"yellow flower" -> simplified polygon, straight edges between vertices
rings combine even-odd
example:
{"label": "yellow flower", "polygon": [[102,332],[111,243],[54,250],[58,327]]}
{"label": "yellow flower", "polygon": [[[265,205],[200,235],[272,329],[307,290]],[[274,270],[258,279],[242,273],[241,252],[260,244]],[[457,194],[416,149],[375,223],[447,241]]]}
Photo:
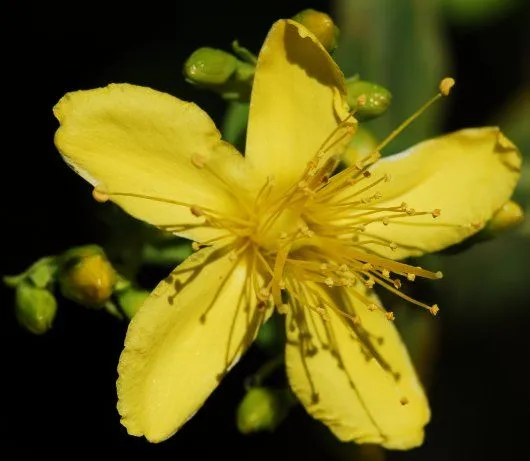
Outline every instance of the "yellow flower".
{"label": "yellow flower", "polygon": [[[357,160],[353,166],[331,177],[338,157],[357,126],[346,105],[343,75],[315,37],[296,22],[282,20],[274,24],[260,52],[253,86],[245,157],[222,140],[211,119],[197,106],[151,89],[125,84],[67,94],[54,108],[61,125],[54,141],[67,163],[94,186],[95,199],[111,200],[135,217],[171,232],[194,240],[197,251],[158,285],[130,324],[119,365],[118,408],[128,432],[157,443],[171,436],[195,413],[250,344],[275,307],[287,316],[286,366],[290,385],[309,413],[326,424],[339,439],[403,449],[421,444],[429,413],[428,402],[392,321],[393,313],[385,311],[371,288],[378,284],[408,299],[400,290],[401,282],[419,277],[436,278],[442,275],[401,263],[395,260],[442,249],[463,239],[480,229],[511,195],[519,175],[520,158],[516,148],[495,128],[468,129],[422,143],[404,153],[377,161],[377,153]],[[438,308],[410,300],[435,314]]]}

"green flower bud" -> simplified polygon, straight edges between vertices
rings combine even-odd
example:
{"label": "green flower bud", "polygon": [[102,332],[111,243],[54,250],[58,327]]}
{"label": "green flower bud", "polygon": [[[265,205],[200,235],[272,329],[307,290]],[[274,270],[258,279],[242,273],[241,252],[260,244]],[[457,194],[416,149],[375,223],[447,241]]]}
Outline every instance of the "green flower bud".
{"label": "green flower bud", "polygon": [[486,232],[492,236],[496,236],[507,230],[511,229],[520,224],[524,219],[524,211],[520,205],[513,201],[508,201],[496,212],[487,224],[484,230]]}
{"label": "green flower bud", "polygon": [[60,269],[59,278],[59,282],[62,294],[67,298],[87,307],[96,308],[102,307],[108,300],[112,294],[117,276],[112,266],[106,257],[102,249],[95,246],[87,246],[68,251],[61,259],[62,264]]}
{"label": "green flower bud", "polygon": [[387,110],[390,105],[392,97],[390,92],[382,86],[366,81],[359,80],[356,78],[346,80],[347,90],[347,101],[350,106],[355,112],[355,117],[362,122],[380,116]]}
{"label": "green flower bud", "polygon": [[132,319],[136,313],[143,304],[149,295],[149,292],[145,290],[133,288],[128,288],[128,289],[115,293],[122,311],[128,319]]}
{"label": "green flower bud", "polygon": [[17,285],[15,296],[15,312],[18,322],[28,330],[35,334],[42,334],[49,330],[51,327],[57,311],[57,303],[55,298],[51,292],[46,289],[34,286],[30,281],[23,281]]}
{"label": "green flower bud", "polygon": [[334,23],[331,17],[325,13],[310,9],[306,9],[292,17],[293,20],[303,25],[317,37],[326,50],[330,53],[337,48],[340,32],[338,28]]}
{"label": "green flower bud", "polygon": [[[204,47],[197,50],[188,58],[184,65],[184,73],[188,82],[198,86],[212,90],[218,93],[225,99],[245,102],[249,101],[251,89],[255,68],[254,64],[238,60],[236,57],[224,51],[216,49]],[[237,52],[250,53],[242,47],[236,44],[234,48]]]}
{"label": "green flower bud", "polygon": [[185,75],[190,82],[198,84],[209,85],[218,85],[226,83],[236,70],[238,65],[238,61],[233,55],[221,50],[207,47],[203,47],[196,50],[187,60],[184,65],[184,71]]}
{"label": "green flower bud", "polygon": [[246,434],[262,431],[272,431],[284,420],[295,401],[289,391],[285,390],[275,390],[264,387],[251,387],[247,392],[237,409],[236,421],[238,429],[241,433]]}
{"label": "green flower bud", "polygon": [[365,157],[374,152],[378,144],[377,140],[370,130],[368,130],[362,126],[358,126],[346,149],[342,155],[341,159],[346,166],[352,166],[362,158]]}

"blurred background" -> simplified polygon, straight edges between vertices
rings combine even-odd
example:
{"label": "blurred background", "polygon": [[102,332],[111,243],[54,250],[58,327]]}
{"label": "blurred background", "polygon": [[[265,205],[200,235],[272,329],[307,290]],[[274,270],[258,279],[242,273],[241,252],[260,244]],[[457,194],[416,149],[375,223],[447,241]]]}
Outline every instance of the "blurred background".
{"label": "blurred background", "polygon": [[[111,231],[128,240],[127,228],[112,229],[84,182],[64,165],[52,142],[57,124],[50,110],[65,92],[123,82],[145,85],[197,103],[221,126],[227,105],[217,94],[188,85],[182,75],[182,64],[194,50],[204,45],[229,50],[233,39],[256,53],[274,20],[289,17],[308,7],[331,13],[342,33],[335,57],[347,76],[360,73],[363,78],[386,86],[393,94],[393,104],[385,115],[367,125],[378,137],[388,133],[435,92],[438,81],[449,74],[458,81],[453,93],[397,139],[388,150],[397,151],[430,136],[469,126],[499,125],[528,158],[530,151],[530,2],[523,0],[399,0],[271,1],[260,3],[233,1],[210,4],[171,1],[139,3],[118,1],[82,0],[67,7],[61,2],[29,2],[26,11],[13,15],[13,33],[6,53],[13,64],[9,66],[4,116],[13,123],[4,127],[3,205],[4,209],[2,275],[20,273],[41,256],[58,254],[75,245],[103,244]],[[445,279],[420,287],[422,298],[440,304],[441,315],[434,319],[411,307],[403,311],[401,326],[427,387],[433,413],[423,447],[407,452],[386,452],[338,444],[321,424],[310,419],[298,405],[274,432],[243,436],[236,428],[234,411],[244,394],[243,380],[257,370],[265,354],[254,346],[193,419],[171,439],[157,446],[127,435],[115,408],[116,368],[126,329],[126,322],[62,299],[52,330],[41,336],[33,335],[18,325],[14,312],[13,291],[1,286],[0,326],[4,365],[2,375],[4,391],[0,456],[5,459],[99,456],[146,457],[150,459],[175,459],[184,455],[207,460],[227,456],[233,459],[428,460],[514,459],[524,452],[530,426],[530,395],[526,377],[529,353],[530,226],[526,222],[502,236],[453,254],[431,255],[421,264],[444,272]],[[530,206],[530,175],[527,168],[514,197],[528,210]],[[142,282],[151,286],[170,270],[161,266],[142,275]]]}

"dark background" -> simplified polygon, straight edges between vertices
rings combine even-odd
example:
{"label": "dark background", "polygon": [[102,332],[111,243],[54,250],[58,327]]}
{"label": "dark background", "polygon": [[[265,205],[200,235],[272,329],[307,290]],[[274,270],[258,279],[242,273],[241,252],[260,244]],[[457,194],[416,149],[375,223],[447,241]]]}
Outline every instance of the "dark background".
{"label": "dark background", "polygon": [[[97,214],[97,204],[92,200],[89,187],[66,167],[53,146],[53,134],[57,125],[50,109],[65,92],[102,86],[112,82],[128,82],[152,87],[198,103],[219,123],[225,106],[218,96],[192,88],[182,80],[182,63],[195,48],[208,45],[227,49],[234,38],[256,52],[272,22],[310,6],[331,12],[330,2],[285,1],[204,3],[200,2],[80,2],[29,2],[23,11],[8,17],[10,36],[4,58],[10,64],[5,68],[4,109],[2,166],[3,230],[2,274],[20,272],[40,256],[59,253],[71,246],[103,241],[106,229]],[[193,419],[172,439],[157,446],[127,435],[115,409],[116,367],[127,325],[101,312],[90,311],[62,301],[53,330],[41,337],[32,336],[17,325],[12,308],[12,292],[2,287],[0,318],[3,363],[2,372],[3,395],[0,457],[6,459],[70,457],[76,459],[91,456],[129,456],[153,459],[175,459],[192,456],[196,459],[328,459],[330,446],[341,460],[348,455],[322,434],[298,407],[273,435],[239,436],[234,424],[234,409],[243,394],[242,379],[256,369],[261,353],[252,349]],[[423,448],[406,453],[390,453],[389,459],[424,460],[512,459],[525,448],[529,428],[530,400],[527,382],[529,312],[522,309],[496,323],[470,322],[462,323],[441,317],[441,344],[430,392],[433,416]],[[448,32],[459,84],[466,89],[455,94],[445,129],[486,124],[529,76],[528,7],[520,13],[474,28],[451,27]],[[522,295],[512,301],[524,306],[529,297]]]}

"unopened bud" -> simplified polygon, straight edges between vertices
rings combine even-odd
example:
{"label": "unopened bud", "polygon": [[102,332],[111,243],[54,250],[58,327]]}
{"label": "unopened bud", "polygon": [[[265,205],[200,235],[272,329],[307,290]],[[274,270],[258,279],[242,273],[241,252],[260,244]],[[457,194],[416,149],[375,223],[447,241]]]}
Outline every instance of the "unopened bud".
{"label": "unopened bud", "polygon": [[37,287],[29,281],[23,281],[17,285],[15,297],[15,312],[18,322],[28,330],[35,334],[42,334],[50,329],[54,320],[57,310],[57,303],[55,297],[51,292],[44,288]]}
{"label": "unopened bud", "polygon": [[219,85],[227,82],[231,75],[236,71],[237,65],[237,58],[227,52],[217,49],[206,47],[196,49],[187,60],[184,65],[184,72],[186,77],[193,83],[211,85]]}
{"label": "unopened bud", "polygon": [[496,212],[487,224],[484,230],[485,231],[495,236],[520,224],[524,219],[524,212],[522,207],[514,201],[508,201]]}
{"label": "unopened bud", "polygon": [[246,394],[238,406],[236,419],[238,429],[241,433],[246,434],[263,431],[273,431],[286,417],[292,405],[292,398],[287,390],[275,390],[264,387],[251,387]]}
{"label": "unopened bud", "polygon": [[377,140],[370,130],[368,130],[362,126],[358,126],[357,130],[351,139],[346,149],[342,155],[341,160],[348,166],[353,166],[361,159],[374,152],[378,144]]}
{"label": "unopened bud", "polygon": [[82,247],[68,251],[62,258],[62,262],[59,275],[59,282],[62,294],[67,298],[87,307],[97,308],[103,306],[108,300],[112,294],[116,278],[116,274],[112,266],[106,257],[102,249],[95,246]]}
{"label": "unopened bud", "polygon": [[364,81],[354,77],[346,81],[347,89],[347,101],[349,105],[355,112],[355,118],[362,122],[380,116],[387,110],[391,103],[392,97],[391,93],[385,88],[372,82]]}
{"label": "unopened bud", "polygon": [[334,23],[332,19],[328,14],[312,9],[305,9],[291,18],[305,27],[316,36],[326,50],[331,53],[333,51],[337,48],[340,32],[338,28]]}
{"label": "unopened bud", "polygon": [[137,312],[143,304],[149,295],[149,291],[133,288],[128,288],[124,290],[117,293],[116,294],[120,307],[123,312],[128,319],[132,319]]}

